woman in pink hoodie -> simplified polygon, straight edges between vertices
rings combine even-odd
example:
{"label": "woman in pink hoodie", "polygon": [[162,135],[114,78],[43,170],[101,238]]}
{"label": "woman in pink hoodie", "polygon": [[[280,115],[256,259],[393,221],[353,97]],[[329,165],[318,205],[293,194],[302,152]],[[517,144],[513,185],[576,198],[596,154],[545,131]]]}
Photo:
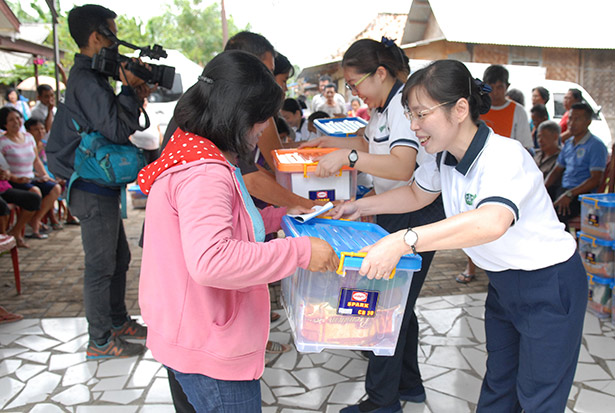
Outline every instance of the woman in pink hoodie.
{"label": "woman in pink hoodie", "polygon": [[173,372],[196,411],[252,412],[260,410],[261,400],[259,379],[264,369],[264,357],[269,329],[270,306],[267,284],[291,275],[299,267],[318,272],[333,270],[339,262],[331,246],[320,239],[307,237],[279,239],[264,243],[265,234],[277,231],[286,209],[270,207],[260,211],[254,205],[234,164],[253,149],[269,118],[279,111],[283,93],[268,69],[254,56],[238,51],[229,51],[218,55],[208,63],[199,79],[178,102],[174,116],[179,126],[159,159],[142,170],[138,179],[142,191],[148,194],[139,298],[143,318],[148,326],[147,346],[155,358]]}

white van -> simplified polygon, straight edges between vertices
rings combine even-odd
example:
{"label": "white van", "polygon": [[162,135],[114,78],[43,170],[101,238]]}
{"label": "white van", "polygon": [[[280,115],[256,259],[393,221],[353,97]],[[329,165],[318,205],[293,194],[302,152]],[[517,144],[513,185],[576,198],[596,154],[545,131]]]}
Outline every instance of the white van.
{"label": "white van", "polygon": [[[590,105],[594,111],[594,116],[591,124],[589,127],[590,131],[597,137],[602,140],[610,151],[613,144],[612,139],[611,132],[604,116],[601,112],[601,107],[597,104],[589,93],[581,86],[572,82],[552,80],[547,79],[534,86],[544,86],[550,93],[550,98],[546,105],[547,110],[551,119],[559,123],[565,111],[563,103],[564,96],[569,89],[577,89],[581,91],[584,101]],[[526,109],[531,109],[531,96],[532,87],[528,92],[523,91],[526,97]]]}
{"label": "white van", "polygon": [[[143,149],[152,150],[159,148],[164,133],[172,116],[178,100],[186,90],[196,83],[198,77],[202,72],[203,68],[190,60],[180,52],[176,50],[167,50],[168,57],[157,60],[143,59],[144,62],[175,67],[175,77],[173,85],[171,89],[166,89],[160,88],[155,91],[149,96],[147,105],[145,109],[150,120],[150,127],[143,131],[137,132],[132,136],[132,140],[135,145]],[[142,125],[145,122],[141,120]]]}

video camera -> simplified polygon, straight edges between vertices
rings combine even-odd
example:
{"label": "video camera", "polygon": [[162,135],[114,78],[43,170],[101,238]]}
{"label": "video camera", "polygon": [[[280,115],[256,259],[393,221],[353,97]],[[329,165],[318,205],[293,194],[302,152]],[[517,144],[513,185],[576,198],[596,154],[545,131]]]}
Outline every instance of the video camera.
{"label": "video camera", "polygon": [[170,66],[150,64],[146,65],[140,62],[119,54],[118,47],[122,45],[132,49],[141,51],[139,57],[148,57],[154,59],[166,58],[168,53],[159,45],[139,47],[119,39],[114,34],[107,26],[103,24],[98,28],[98,32],[114,42],[114,46],[107,48],[102,48],[99,53],[93,56],[91,68],[116,80],[120,80],[120,72],[122,63],[126,62],[125,68],[147,83],[154,84],[167,89],[171,89],[173,85],[175,72],[175,68]]}

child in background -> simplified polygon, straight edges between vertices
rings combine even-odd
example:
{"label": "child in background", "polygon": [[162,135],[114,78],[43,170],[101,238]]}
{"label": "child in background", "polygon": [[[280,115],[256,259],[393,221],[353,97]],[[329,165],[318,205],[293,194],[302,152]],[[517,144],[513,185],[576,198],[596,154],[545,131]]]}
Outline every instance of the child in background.
{"label": "child in background", "polygon": [[308,118],[308,124],[307,128],[309,133],[311,134],[308,140],[314,139],[315,137],[323,135],[322,134],[322,133],[318,131],[315,125],[314,126],[314,121],[317,119],[322,119],[329,118],[329,115],[325,112],[320,111],[316,111],[311,114]]}
{"label": "child in background", "polygon": [[[47,157],[45,152],[47,131],[43,122],[37,118],[32,118],[25,122],[26,131],[33,136],[36,142],[39,157],[48,175],[60,185],[62,189],[62,194],[64,194],[66,187],[66,181],[62,179],[57,179],[49,170],[47,164]],[[60,230],[64,228],[56,216],[52,208],[47,215],[51,225],[54,230]],[[71,214],[67,206],[66,208],[67,215],[66,220],[67,225],[79,225],[78,219]],[[57,202],[63,202],[61,199]]]}
{"label": "child in background", "polygon": [[284,102],[280,114],[286,121],[288,123],[295,133],[295,142],[305,141],[310,139],[312,137],[316,137],[308,129],[308,119],[304,118],[301,106],[298,100],[291,98],[284,99]]}
{"label": "child in background", "polygon": [[369,111],[367,107],[362,107],[361,100],[358,98],[353,98],[351,101],[351,109],[348,113],[349,118],[350,117],[359,117],[365,120],[369,121],[370,117]]}

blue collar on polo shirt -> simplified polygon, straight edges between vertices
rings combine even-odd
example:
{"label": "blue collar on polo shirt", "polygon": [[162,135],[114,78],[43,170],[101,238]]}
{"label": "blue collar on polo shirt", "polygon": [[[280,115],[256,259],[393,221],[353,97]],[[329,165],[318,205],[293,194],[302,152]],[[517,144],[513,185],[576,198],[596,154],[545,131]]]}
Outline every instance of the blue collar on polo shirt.
{"label": "blue collar on polo shirt", "polygon": [[395,83],[392,88],[383,106],[376,109],[379,113],[382,113],[388,106],[393,97],[396,95],[399,90],[403,85],[403,84],[400,80],[396,79]]}
{"label": "blue collar on polo shirt", "polygon": [[[444,162],[445,165],[454,167],[460,173],[465,176],[476,159],[483,149],[488,137],[490,130],[483,121],[480,121],[477,131],[465,154],[459,163],[454,156],[448,152],[446,152],[446,156]],[[441,158],[440,153],[438,158]]]}

